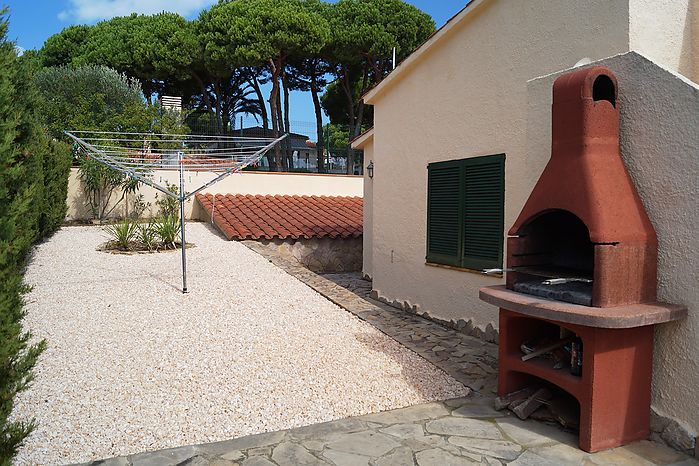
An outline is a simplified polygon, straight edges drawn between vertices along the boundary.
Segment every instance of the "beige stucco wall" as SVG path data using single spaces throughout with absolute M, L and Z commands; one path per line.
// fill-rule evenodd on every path
M 698 85 L 656 65 L 646 58 L 635 53 L 628 53 L 599 62 L 614 71 L 618 79 L 621 116 L 621 144 L 623 157 L 657 233 L 659 242 L 658 285 L 658 300 L 688 305 L 690 315 L 686 320 L 657 327 L 653 383 L 653 407 L 661 414 L 679 420 L 690 434 L 696 436 L 699 429 L 699 304 L 699 240 L 696 235 L 699 222 L 699 93 Z M 527 132 L 527 153 L 545 153 L 550 149 L 551 133 L 551 86 L 558 73 L 530 81 L 528 85 L 529 101 L 527 119 L 530 123 Z M 530 170 L 537 178 L 544 167 L 538 157 L 531 157 Z
M 699 62 L 696 58 L 699 48 L 699 0 L 629 0 L 630 4 L 629 30 L 630 50 L 640 51 L 651 60 L 668 68 L 676 71 L 695 82 L 699 82 Z
M 208 188 L 203 192 L 218 194 L 296 195 L 355 196 L 361 197 L 363 193 L 363 181 L 361 176 L 271 173 L 245 172 L 231 175 Z M 82 220 L 90 218 L 90 211 L 79 180 L 77 169 L 72 169 L 69 181 L 68 198 L 68 220 Z M 217 176 L 209 172 L 185 174 L 185 191 L 191 191 Z M 167 182 L 179 186 L 179 172 L 169 170 L 158 170 L 153 173 L 152 179 L 161 185 Z M 151 187 L 143 186 L 138 193 L 144 194 L 144 201 L 151 203 L 155 207 L 156 194 L 164 196 Z M 186 216 L 191 219 L 194 203 L 191 201 L 186 204 Z M 115 210 L 113 215 L 119 217 L 126 213 L 121 206 Z M 144 215 L 156 215 L 155 209 L 151 208 Z M 116 201 L 122 193 L 115 193 L 112 197 Z M 195 210 L 194 215 L 199 216 Z
M 483 329 L 489 323 L 497 324 L 497 310 L 478 299 L 478 287 L 501 283 L 500 279 L 480 274 L 433 267 L 425 265 L 427 175 L 426 165 L 431 162 L 506 152 L 506 226 L 513 222 L 537 177 L 534 167 L 543 166 L 550 153 L 548 146 L 534 155 L 526 151 L 527 80 L 572 66 L 584 57 L 599 59 L 625 51 L 628 45 L 628 15 L 628 2 L 603 0 L 577 1 L 529 0 L 525 2 L 500 0 L 480 1 L 463 21 L 449 31 L 439 44 L 401 73 L 389 91 L 373 96 L 370 102 L 375 105 L 374 157 L 378 160 L 373 181 L 372 269 L 374 289 L 385 298 L 419 305 L 422 311 L 444 320 L 471 320 Z
M 363 185 L 364 199 L 363 222 L 364 235 L 363 236 L 363 261 L 362 272 L 365 277 L 373 277 L 372 261 L 373 247 L 372 239 L 373 237 L 372 231 L 373 225 L 373 179 L 368 176 L 366 167 L 372 160 L 376 171 L 378 163 L 375 159 L 373 142 L 373 136 L 367 144 L 363 146 L 365 167 L 364 172 Z

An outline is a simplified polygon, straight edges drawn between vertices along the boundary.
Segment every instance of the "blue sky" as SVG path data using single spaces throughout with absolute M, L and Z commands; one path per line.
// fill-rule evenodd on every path
M 0 0 L 1 4 L 8 6 L 10 10 L 10 20 L 9 39 L 14 40 L 21 49 L 33 49 L 41 47 L 46 38 L 72 24 L 91 24 L 99 20 L 134 12 L 150 14 L 165 10 L 177 12 L 188 18 L 196 17 L 201 10 L 214 4 L 217 0 L 4 0 Z M 405 0 L 433 16 L 438 28 L 460 10 L 468 0 Z M 302 93 L 293 93 L 291 100 L 292 120 L 303 121 L 314 121 L 313 107 L 309 96 Z

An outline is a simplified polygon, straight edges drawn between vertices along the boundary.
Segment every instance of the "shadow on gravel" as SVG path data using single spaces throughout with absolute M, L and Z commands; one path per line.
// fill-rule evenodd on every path
M 433 369 L 443 371 L 425 360 L 419 357 L 419 362 L 409 362 L 416 359 L 407 357 L 410 350 L 399 343 L 382 334 L 355 333 L 355 338 L 370 351 L 382 353 L 389 357 L 397 364 L 401 367 L 401 374 L 406 381 L 423 398 L 427 401 L 438 401 L 465 396 L 469 390 L 454 379 L 454 390 L 450 393 L 446 393 L 442 396 L 435 397 L 435 390 L 444 387 L 435 386 L 435 381 L 426 377 L 425 371 L 420 366 L 428 365 L 433 366 Z M 448 377 L 448 374 L 444 373 L 444 377 Z

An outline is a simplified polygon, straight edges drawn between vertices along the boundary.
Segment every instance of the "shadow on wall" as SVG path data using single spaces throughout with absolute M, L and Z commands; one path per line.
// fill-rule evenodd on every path
M 693 81 L 699 81 L 699 60 L 693 59 L 699 51 L 699 2 L 695 1 L 690 1 L 683 33 L 681 57 L 681 61 L 679 67 L 679 72 Z

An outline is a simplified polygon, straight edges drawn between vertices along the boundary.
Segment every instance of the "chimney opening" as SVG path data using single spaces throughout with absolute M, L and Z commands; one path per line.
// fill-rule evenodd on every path
M 616 92 L 614 83 L 610 77 L 605 75 L 600 75 L 595 80 L 593 86 L 593 100 L 596 102 L 604 100 L 609 101 L 615 108 L 616 104 Z

